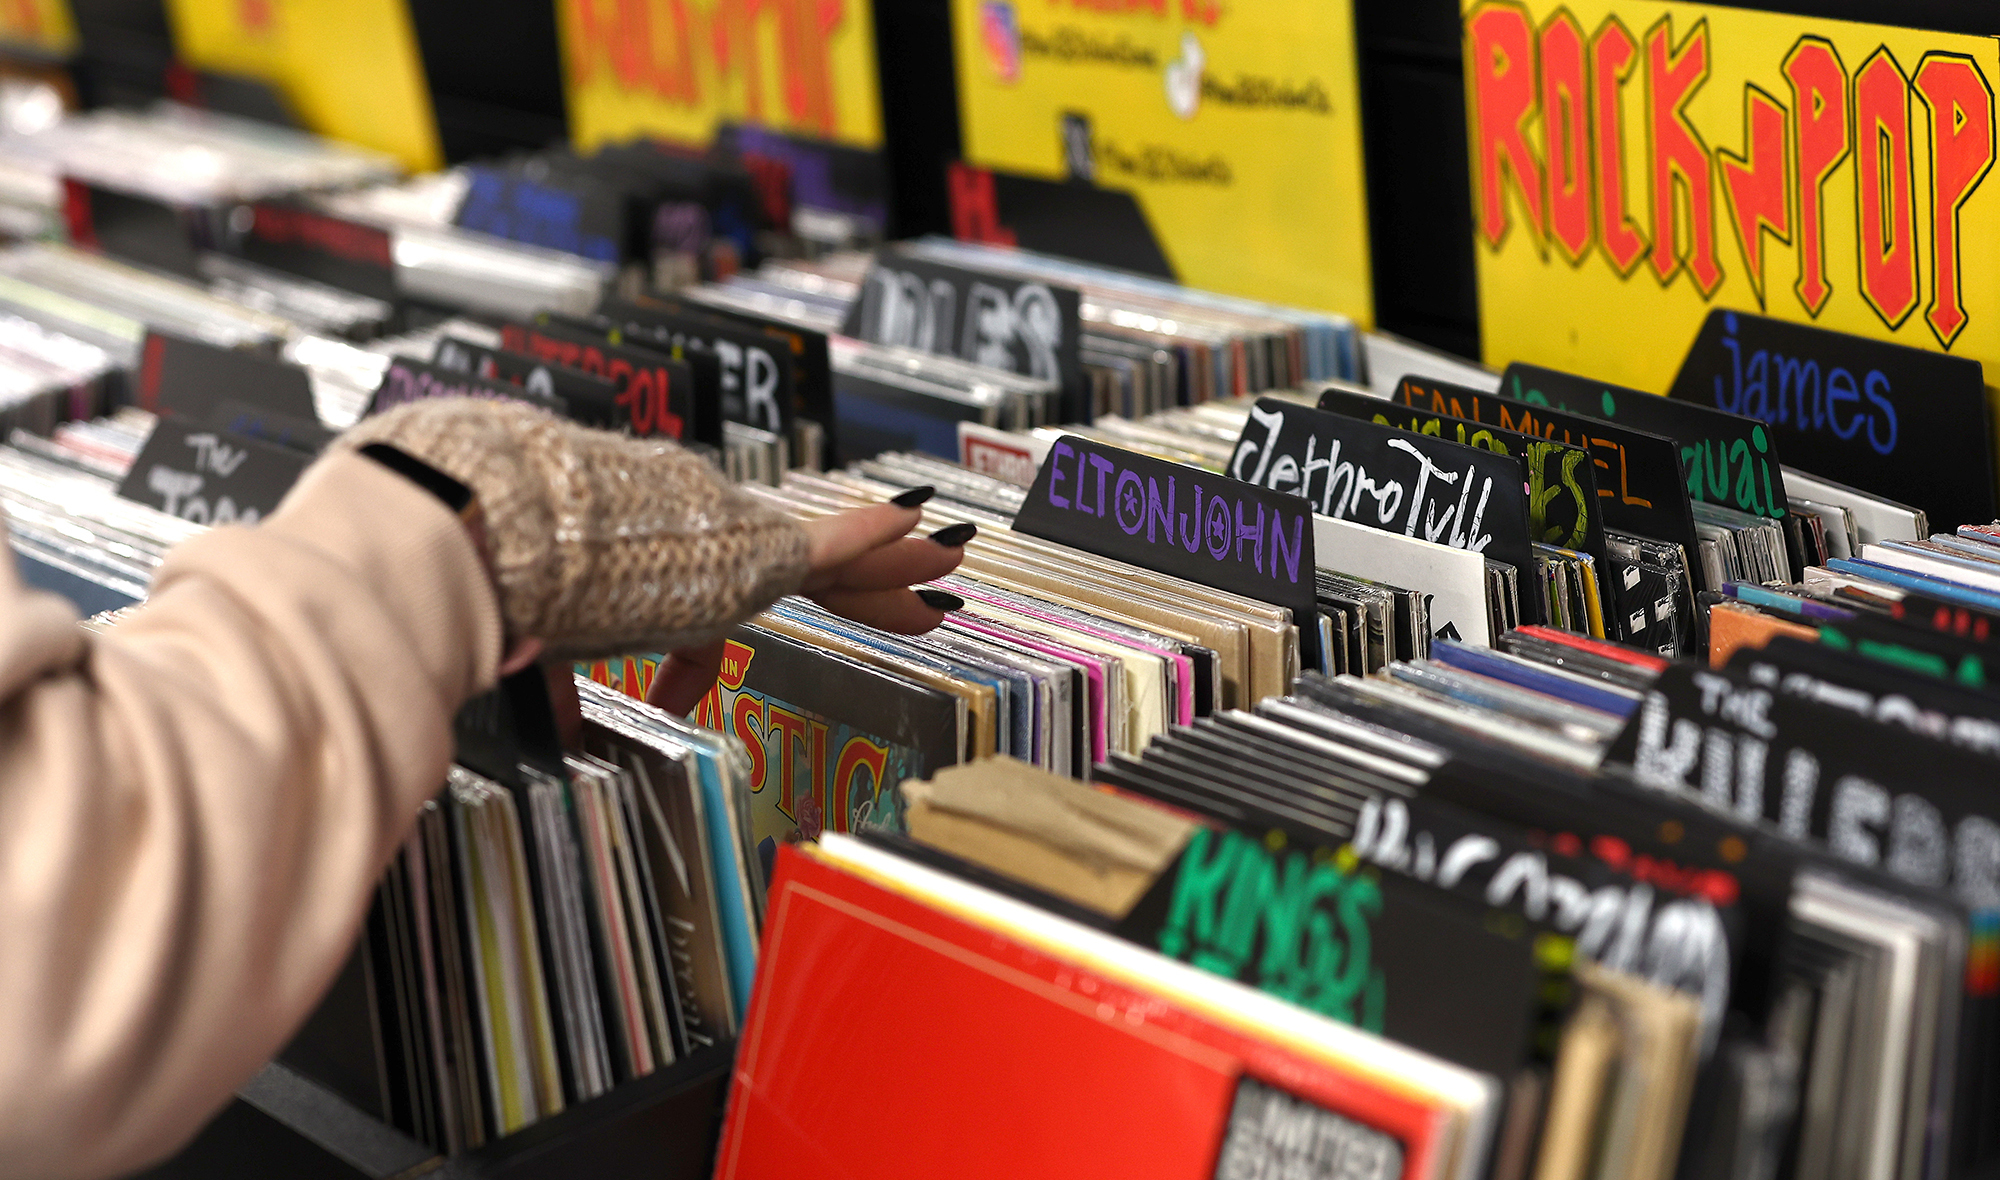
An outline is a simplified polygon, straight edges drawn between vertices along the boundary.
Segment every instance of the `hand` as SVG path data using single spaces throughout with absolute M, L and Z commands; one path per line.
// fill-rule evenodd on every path
M 956 546 L 906 535 L 923 519 L 920 509 L 885 503 L 809 521 L 809 571 L 801 592 L 836 614 L 879 629 L 905 634 L 918 634 L 936 627 L 947 616 L 910 589 L 911 584 L 941 577 L 956 569 L 963 556 L 963 538 Z M 647 695 L 648 702 L 674 715 L 686 715 L 714 687 L 724 646 L 719 642 L 670 654 L 657 670 Z

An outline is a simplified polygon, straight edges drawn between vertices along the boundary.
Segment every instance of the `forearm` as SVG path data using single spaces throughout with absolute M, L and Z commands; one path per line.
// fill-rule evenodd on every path
M 220 530 L 176 551 L 161 572 L 153 599 L 111 634 L 87 643 L 66 612 L 16 586 L 9 566 L 0 576 L 0 984 L 0 1176 L 100 1176 L 138 1165 L 177 1146 L 289 1037 L 317 1000 L 350 949 L 375 881 L 421 802 L 438 789 L 451 754 L 450 718 L 461 701 L 493 680 L 502 636 L 493 587 L 459 521 L 425 493 L 362 457 L 340 456 L 316 467 L 285 507 L 258 530 Z
M 558 656 L 599 656 L 696 644 L 801 586 L 808 564 L 808 541 L 800 523 L 746 496 L 696 455 L 664 440 L 636 440 L 575 426 L 523 405 L 441 398 L 368 419 L 342 439 L 342 447 L 387 442 L 473 489 L 484 509 L 494 569 L 511 635 L 541 637 Z

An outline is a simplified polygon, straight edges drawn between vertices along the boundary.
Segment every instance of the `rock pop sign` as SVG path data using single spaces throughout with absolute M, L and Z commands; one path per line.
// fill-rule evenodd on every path
M 2000 40 L 1658 0 L 1461 0 L 1484 357 L 1496 369 L 1517 360 L 1578 372 L 1649 392 L 1664 392 L 1709 309 L 1726 307 L 2000 364 L 2000 273 L 1977 262 L 2000 254 L 2000 182 L 1993 179 Z

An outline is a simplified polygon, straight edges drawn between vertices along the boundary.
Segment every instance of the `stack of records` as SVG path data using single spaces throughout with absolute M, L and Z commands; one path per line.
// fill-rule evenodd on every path
M 73 178 L 100 188 L 186 206 L 204 206 L 304 191 L 340 188 L 386 180 L 399 171 L 391 158 L 354 146 L 252 120 L 242 119 L 163 101 L 144 111 L 103 110 L 64 119 L 38 134 L 9 137 L 1 149 L 12 164 L 57 178 Z
M 1011 431 L 1027 430 L 1060 420 L 1061 387 L 1056 381 L 1025 376 L 910 349 L 837 338 L 830 349 L 834 375 L 834 405 L 842 447 L 838 459 L 850 463 L 893 450 L 914 450 L 938 456 L 956 457 L 960 422 Z
M 722 281 L 683 289 L 680 293 L 690 300 L 720 309 L 741 311 L 777 318 L 828 334 L 839 332 L 858 289 L 855 283 L 842 279 L 830 278 L 794 260 L 767 260 L 756 272 L 734 275 Z
M 273 346 L 294 328 L 286 319 L 214 295 L 190 282 L 63 246 L 33 244 L 0 251 L 0 303 L 10 304 L 23 316 L 107 347 L 122 364 L 132 364 L 145 329 L 158 329 L 230 348 Z M 86 330 L 73 333 L 72 325 Z
M 830 835 L 821 845 L 786 849 L 772 893 L 771 934 L 723 1131 L 717 1177 L 774 1175 L 810 1158 L 818 1171 L 877 1177 L 1067 1175 L 1182 1177 L 1281 1175 L 1472 1178 L 1480 1175 L 1502 1106 L 1493 1080 L 1140 949 L 1091 927 L 855 840 Z M 895 1078 L 897 1119 L 858 1119 L 826 1095 L 864 1091 Z
M 0 432 L 26 430 L 46 434 L 63 420 L 87 417 L 102 412 L 119 386 L 117 366 L 111 352 L 31 318 L 0 309 Z
M 354 341 L 371 340 L 388 329 L 396 313 L 391 303 L 264 267 L 228 255 L 209 253 L 202 255 L 197 264 L 212 293 L 236 303 L 282 317 L 306 331 Z
M 1310 380 L 1358 377 L 1361 369 L 1356 325 L 1343 317 L 1223 295 L 1053 256 L 927 237 L 908 246 L 912 256 L 997 271 L 1075 287 L 1083 294 L 1084 349 L 1103 354 L 1102 364 L 1124 369 L 1122 358 L 1161 368 L 1161 378 L 1139 402 L 1151 409 L 1292 387 Z
M 2000 715 L 1987 693 L 1831 651 L 1784 638 L 1716 673 L 1570 632 L 1527 626 L 1492 652 L 1446 644 L 1377 678 L 1303 676 L 1289 694 L 1158 734 L 1140 756 L 1112 754 L 1087 790 L 1017 763 L 987 762 L 904 783 L 857 850 L 829 838 L 819 862 L 857 864 L 906 900 L 875 903 L 878 929 L 928 928 L 923 906 L 996 929 L 977 915 L 1004 909 L 1008 930 L 1094 928 L 1143 952 L 1092 942 L 1091 964 L 1117 959 L 1164 979 L 1171 958 L 1443 1059 L 1484 1079 L 1495 1106 L 1467 1172 L 1500 1176 L 1551 1175 L 1948 1175 L 1992 1165 L 1997 1142 L 1987 1111 L 2000 1062 L 2000 975 L 1993 968 L 1996 895 L 1980 852 L 1994 812 L 1975 792 L 1995 754 L 1969 738 L 1973 719 Z M 834 1080 L 875 1060 L 830 1060 L 791 1011 L 804 985 L 784 979 L 780 939 L 747 1036 L 776 1038 L 794 1053 L 738 1077 L 754 1097 L 732 1119 L 762 1126 L 756 1102 L 785 1103 L 760 1081 L 792 1067 Z M 853 930 L 785 893 L 797 863 L 780 869 L 772 914 L 800 941 Z M 1212 1162 L 1237 1132 L 1221 1111 L 1190 1117 L 1188 1159 Z M 949 1010 L 989 990 L 942 976 L 926 1005 Z M 969 1049 L 971 1019 L 967 1031 L 935 1035 L 946 1056 Z M 940 1135 L 971 1133 L 968 1116 L 940 1110 Z M 1082 1014 L 1113 1029 L 1127 1018 L 1117 1004 Z M 799 1135 L 827 1136 L 825 1125 L 794 1109 Z
M 52 441 L 17 433 L 16 439 L 34 446 L 32 451 L 0 446 L 0 513 L 4 513 L 9 540 L 22 575 L 30 585 L 63 594 L 88 615 L 142 600 L 156 568 L 171 546 L 202 532 L 200 527 L 148 506 L 118 497 L 115 479 L 108 471 L 132 435 L 109 424 L 97 430 L 70 432 Z
M 1373 673 L 1446 650 L 1482 650 L 1513 621 L 1493 617 L 1494 570 L 1477 552 L 1338 520 L 1291 515 L 1292 536 L 1312 538 L 1313 556 L 1295 606 L 1199 580 L 1201 565 L 1135 562 L 1061 540 L 1029 521 L 1033 490 L 926 455 L 890 452 L 828 476 L 793 474 L 776 490 L 751 489 L 775 505 L 807 518 L 880 501 L 916 487 L 935 487 L 922 526 L 966 547 L 962 568 L 933 587 L 962 603 L 939 630 L 919 638 L 888 635 L 845 622 L 802 600 L 786 600 L 732 635 L 721 684 L 695 717 L 743 740 L 751 749 L 758 800 L 757 840 L 765 857 L 793 838 L 893 821 L 893 785 L 960 762 L 1002 753 L 1059 774 L 1080 777 L 1109 755 L 1135 755 L 1161 734 L 1281 692 L 1303 664 L 1336 672 Z M 643 696 L 658 656 L 596 664 L 595 678 Z M 1188 492 L 1229 483 L 1178 466 L 1166 471 Z M 1255 549 L 1283 559 L 1275 513 Z
M 724 739 L 586 682 L 580 684 L 583 724 L 579 752 L 517 748 L 520 732 L 547 732 L 521 719 L 520 685 L 504 686 L 509 703 L 475 702 L 461 721 L 461 759 L 442 793 L 424 807 L 415 830 L 379 887 L 363 952 L 379 1026 L 381 1095 L 359 1096 L 387 1112 L 390 1123 L 443 1153 L 477 1147 L 730 1040 L 747 1012 L 764 901 L 764 877 L 746 842 L 748 786 L 741 752 Z M 529 695 L 541 693 L 540 672 L 532 672 Z

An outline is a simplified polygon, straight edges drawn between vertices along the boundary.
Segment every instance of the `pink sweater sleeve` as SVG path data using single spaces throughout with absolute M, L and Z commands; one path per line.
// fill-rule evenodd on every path
M 159 571 L 151 601 L 107 636 L 88 636 L 61 600 L 23 588 L 0 542 L 0 1177 L 103 1177 L 130 1170 L 176 1150 L 292 1035 L 349 953 L 376 881 L 423 800 L 439 790 L 452 752 L 450 719 L 463 700 L 494 682 L 503 637 L 495 594 L 465 529 L 436 499 L 366 458 L 343 453 L 320 462 L 262 527 L 219 529 L 177 549 Z

